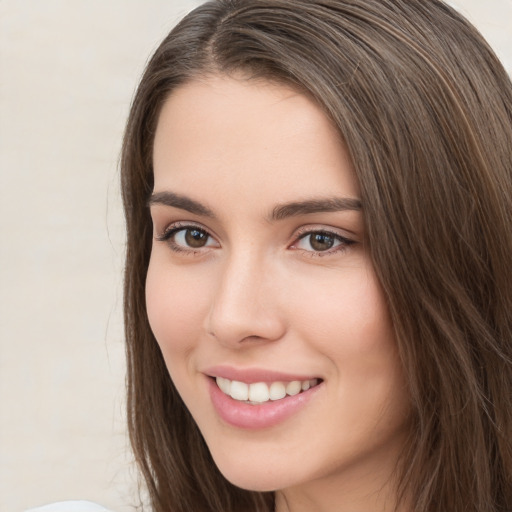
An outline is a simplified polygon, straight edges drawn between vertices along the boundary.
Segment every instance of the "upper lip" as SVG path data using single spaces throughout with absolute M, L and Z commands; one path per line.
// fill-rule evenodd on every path
M 207 368 L 203 373 L 210 377 L 220 377 L 232 380 L 243 382 L 248 384 L 260 382 L 275 382 L 279 381 L 283 382 L 300 381 L 310 380 L 319 377 L 315 375 L 299 374 L 295 374 L 268 369 L 260 368 L 240 368 L 224 365 L 220 365 Z

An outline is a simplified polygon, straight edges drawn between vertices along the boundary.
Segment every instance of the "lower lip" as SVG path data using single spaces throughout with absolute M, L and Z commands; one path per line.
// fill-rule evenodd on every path
M 220 418 L 229 424 L 238 428 L 247 429 L 260 429 L 272 427 L 284 421 L 301 410 L 316 394 L 322 383 L 315 386 L 294 396 L 288 396 L 280 400 L 264 402 L 263 404 L 253 405 L 235 400 L 221 391 L 217 385 L 214 379 L 208 377 L 210 396 L 215 409 Z

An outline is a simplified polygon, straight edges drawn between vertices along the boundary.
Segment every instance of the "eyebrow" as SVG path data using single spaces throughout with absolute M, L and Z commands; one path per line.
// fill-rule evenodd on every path
M 168 191 L 153 193 L 148 202 L 149 206 L 156 204 L 159 204 L 185 210 L 196 215 L 215 218 L 213 211 L 199 202 L 185 196 Z
M 344 197 L 332 197 L 330 198 L 312 199 L 281 204 L 274 207 L 269 218 L 272 221 L 279 221 L 291 217 L 325 212 L 350 211 L 362 211 L 361 201 L 359 199 Z M 148 203 L 149 206 L 159 204 L 184 210 L 197 215 L 212 218 L 217 218 L 211 209 L 197 201 L 186 196 L 167 191 L 152 193 Z
M 348 211 L 346 210 L 361 211 L 362 205 L 359 199 L 343 197 L 341 198 L 333 197 L 324 199 L 315 199 L 293 202 L 288 203 L 276 206 L 273 210 L 270 219 L 273 220 L 282 220 L 290 217 L 309 214 L 327 212 Z

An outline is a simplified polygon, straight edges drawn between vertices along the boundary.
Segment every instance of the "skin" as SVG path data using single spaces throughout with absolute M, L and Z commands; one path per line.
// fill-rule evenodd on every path
M 408 397 L 386 303 L 365 246 L 363 212 L 356 208 L 334 211 L 302 212 L 272 220 L 271 213 L 281 204 L 338 198 L 359 199 L 359 188 L 350 159 L 334 127 L 315 102 L 287 87 L 237 76 L 212 76 L 180 86 L 167 100 L 160 115 L 154 143 L 154 193 L 151 210 L 155 234 L 146 287 L 149 320 L 174 383 L 198 425 L 222 474 L 235 485 L 252 490 L 278 490 L 276 511 L 389 511 L 395 506 L 393 473 L 407 432 Z M 245 369 L 257 368 L 317 377 L 323 380 L 314 397 L 288 419 L 268 428 L 241 429 L 224 422 L 217 413 L 209 396 L 206 369 L 216 364 Z M 191 248 L 187 241 L 187 226 L 202 230 L 202 246 Z M 188 203 L 175 201 L 176 196 L 190 198 L 205 208 L 191 212 Z M 319 247 L 311 233 L 328 233 Z

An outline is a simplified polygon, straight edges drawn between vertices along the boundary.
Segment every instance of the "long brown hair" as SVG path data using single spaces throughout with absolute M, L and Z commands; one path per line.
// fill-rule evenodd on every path
M 349 150 L 360 185 L 370 254 L 390 308 L 398 346 L 410 389 L 412 416 L 411 434 L 400 464 L 398 496 L 407 496 L 415 512 L 503 512 L 512 510 L 512 85 L 501 64 L 477 31 L 457 13 L 439 0 L 216 0 L 202 5 L 183 19 L 164 40 L 148 64 L 133 103 L 126 130 L 122 156 L 122 186 L 128 233 L 125 282 L 125 318 L 128 364 L 128 418 L 132 447 L 144 475 L 155 512 L 272 511 L 273 495 L 240 490 L 226 481 L 216 468 L 201 435 L 173 385 L 146 317 L 144 287 L 151 247 L 152 226 L 146 202 L 153 188 L 152 147 L 159 112 L 168 95 L 179 85 L 208 74 L 229 74 L 240 69 L 260 78 L 287 83 L 312 97 L 335 123 Z

